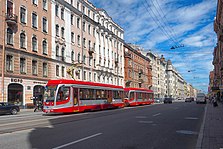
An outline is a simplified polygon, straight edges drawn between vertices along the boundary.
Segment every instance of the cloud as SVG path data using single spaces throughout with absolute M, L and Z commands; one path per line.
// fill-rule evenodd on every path
M 131 43 L 138 44 L 146 50 L 151 49 L 159 55 L 163 54 L 167 60 L 171 59 L 175 68 L 181 73 L 182 73 L 186 80 L 193 79 L 193 76 L 201 76 L 206 79 L 199 79 L 197 80 L 208 82 L 209 71 L 213 69 L 212 62 L 213 57 L 212 53 L 216 43 L 216 35 L 213 30 L 213 23 L 216 12 L 217 0 L 204 0 L 200 1 L 186 0 L 147 0 L 148 5 L 142 0 L 134 1 L 136 0 L 111 0 L 107 1 L 95 0 L 89 0 L 98 7 L 104 8 L 117 24 L 118 24 L 125 30 L 124 38 L 127 43 Z M 184 47 L 171 50 L 171 46 L 177 46 L 184 43 Z M 196 68 L 196 72 L 184 73 L 188 71 Z M 206 91 L 205 85 L 200 88 Z M 194 82 L 194 86 L 199 83 Z

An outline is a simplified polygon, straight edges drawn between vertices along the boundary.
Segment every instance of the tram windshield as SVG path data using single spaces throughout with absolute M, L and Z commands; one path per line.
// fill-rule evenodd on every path
M 49 102 L 50 102 L 54 101 L 56 93 L 57 87 L 57 85 L 49 85 L 51 86 L 46 86 L 45 91 L 44 97 L 44 101 Z

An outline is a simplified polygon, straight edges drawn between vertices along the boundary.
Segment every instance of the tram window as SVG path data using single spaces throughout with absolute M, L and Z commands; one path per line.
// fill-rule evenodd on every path
M 130 95 L 130 99 L 134 99 L 134 92 L 131 92 Z
M 121 99 L 123 96 L 123 92 L 121 91 L 113 91 L 113 98 L 116 99 Z
M 80 89 L 80 100 L 88 100 L 89 98 L 89 90 L 87 89 Z
M 60 87 L 58 91 L 57 98 L 56 100 L 59 101 L 68 100 L 69 99 L 70 87 Z
M 138 93 L 138 99 L 142 99 L 142 93 Z
M 101 90 L 96 90 L 96 96 L 97 100 L 99 98 L 101 98 Z
M 125 91 L 125 98 L 129 98 L 128 97 L 129 92 L 127 91 Z

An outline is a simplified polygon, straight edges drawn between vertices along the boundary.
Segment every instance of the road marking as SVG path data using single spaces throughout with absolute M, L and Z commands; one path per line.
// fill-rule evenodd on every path
M 193 117 L 186 117 L 183 119 L 192 120 L 197 120 L 199 118 Z
M 180 130 L 176 131 L 177 133 L 189 135 L 197 135 L 198 133 L 194 131 L 184 130 Z
M 162 114 L 160 113 L 155 114 L 153 115 L 154 117 Z
M 144 116 L 136 116 L 136 118 L 140 119 L 144 119 L 148 117 Z
M 154 122 L 152 121 L 137 121 L 140 123 L 152 124 Z
M 93 135 L 77 140 L 66 144 L 53 148 L 54 149 L 58 149 L 69 146 L 70 145 L 75 144 L 88 139 L 101 135 L 102 135 L 102 133 L 98 133 Z

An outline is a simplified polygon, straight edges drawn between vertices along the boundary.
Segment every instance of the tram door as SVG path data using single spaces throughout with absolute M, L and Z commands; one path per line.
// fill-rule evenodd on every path
M 108 91 L 108 103 L 111 103 L 112 101 L 112 91 Z
M 73 102 L 74 106 L 78 106 L 79 104 L 78 100 L 79 101 L 78 99 L 80 98 L 78 98 L 79 96 L 78 92 L 79 93 L 78 89 L 79 90 L 78 88 L 73 88 Z

